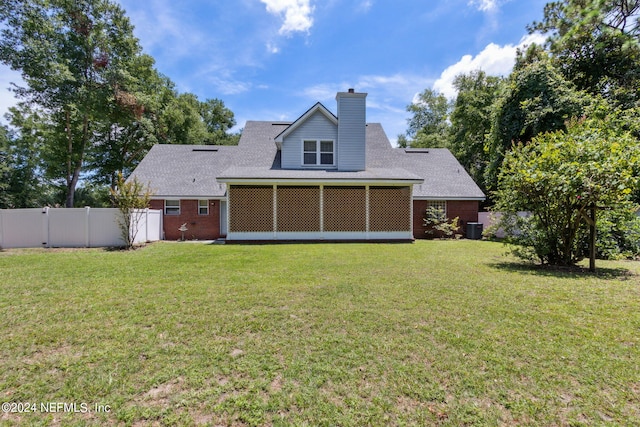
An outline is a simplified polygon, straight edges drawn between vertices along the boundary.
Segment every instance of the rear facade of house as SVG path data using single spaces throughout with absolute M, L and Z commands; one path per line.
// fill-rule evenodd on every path
M 207 240 L 225 238 L 227 242 L 272 241 L 406 241 L 429 237 L 424 226 L 425 211 L 431 205 L 443 210 L 447 218 L 459 217 L 462 232 L 467 222 L 477 222 L 479 203 L 485 196 L 447 149 L 409 149 L 393 148 L 379 123 L 366 123 L 366 94 L 350 91 L 337 93 L 337 115 L 318 102 L 294 122 L 248 121 L 237 146 L 155 145 L 132 174 L 144 183 L 149 183 L 154 193 L 150 207 L 164 211 L 164 238 L 168 240 L 185 239 Z

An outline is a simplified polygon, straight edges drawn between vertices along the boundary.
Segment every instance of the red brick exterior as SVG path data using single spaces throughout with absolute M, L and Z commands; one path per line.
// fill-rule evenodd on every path
M 208 200 L 209 210 L 208 215 L 199 215 L 198 199 L 182 199 L 180 202 L 180 215 L 169 215 L 163 214 L 164 240 L 179 240 L 181 237 L 180 226 L 185 223 L 188 230 L 184 234 L 185 240 L 212 240 L 221 237 L 220 232 L 220 200 Z M 152 200 L 149 205 L 153 209 L 158 209 L 164 211 L 164 200 Z
M 185 234 L 185 240 L 210 240 L 222 237 L 220 233 L 220 200 L 209 200 L 209 215 L 198 215 L 198 199 L 181 199 L 180 204 L 180 215 L 163 215 L 164 240 L 177 240 L 181 239 L 181 232 L 177 230 L 185 222 L 188 230 Z M 462 235 L 466 236 L 466 223 L 471 222 L 478 222 L 479 201 L 447 201 L 447 217 L 451 219 L 458 217 Z M 415 239 L 425 239 L 438 237 L 425 232 L 427 228 L 423 224 L 428 201 L 424 200 L 413 200 L 413 234 Z M 164 211 L 164 200 L 151 200 L 150 208 Z
M 479 201 L 447 201 L 447 218 L 452 219 L 459 216 L 459 223 L 461 234 L 466 237 L 466 224 L 469 222 L 478 222 Z M 426 233 L 427 227 L 424 226 L 424 219 L 428 203 L 426 200 L 414 200 L 413 205 L 413 230 L 414 238 L 419 239 L 427 239 L 437 237 L 432 234 Z

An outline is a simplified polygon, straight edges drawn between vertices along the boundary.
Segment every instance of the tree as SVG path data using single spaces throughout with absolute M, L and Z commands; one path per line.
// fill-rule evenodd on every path
M 195 95 L 190 93 L 186 93 L 177 95 L 171 99 L 161 114 L 161 143 L 184 144 L 201 144 L 208 138 L 208 131 L 200 113 L 200 103 Z
M 548 3 L 545 7 L 543 20 L 529 25 L 529 31 L 550 34 L 548 46 L 558 66 L 566 78 L 575 84 L 578 89 L 602 96 L 619 106 L 629 107 L 640 102 L 640 95 L 637 90 L 640 85 L 640 0 L 605 1 L 601 0 L 563 0 Z
M 89 178 L 94 185 L 115 188 L 118 174 L 129 175 L 152 146 L 159 142 L 157 134 L 157 115 L 165 108 L 166 100 L 173 96 L 173 84 L 154 69 L 154 59 L 147 55 L 137 55 L 128 65 L 128 74 L 121 76 L 115 84 L 114 102 L 109 103 L 105 117 L 96 125 L 96 143 L 87 160 L 87 168 L 94 173 Z
M 414 115 L 408 120 L 408 126 L 407 135 L 410 139 L 410 147 L 447 147 L 447 142 L 449 125 L 448 118 L 450 108 L 450 104 L 446 97 L 442 94 L 430 89 L 426 89 L 418 96 L 418 100 L 407 106 L 407 111 Z
M 51 184 L 44 174 L 44 167 L 45 143 L 49 135 L 46 124 L 46 114 L 24 103 L 20 103 L 10 108 L 7 116 L 12 130 L 5 129 L 6 147 L 7 171 L 4 178 L 5 186 L 3 199 L 0 203 L 0 207 L 7 208 L 29 208 L 55 204 L 59 202 L 57 196 L 59 192 L 57 188 Z
M 546 132 L 565 129 L 565 124 L 571 117 L 581 117 L 586 106 L 591 100 L 588 95 L 575 89 L 573 85 L 565 79 L 546 54 L 540 52 L 536 47 L 531 47 L 526 55 L 520 57 L 513 72 L 509 77 L 502 93 L 498 98 L 494 106 L 491 128 L 487 138 L 485 150 L 488 154 L 488 161 L 485 172 L 485 183 L 487 188 L 491 190 L 496 188 L 498 174 L 504 158 L 514 145 L 529 143 L 536 135 Z
M 127 249 L 133 248 L 141 221 L 144 215 L 144 209 L 148 208 L 152 193 L 149 187 L 142 184 L 136 178 L 126 181 L 120 173 L 118 176 L 116 188 L 111 190 L 111 194 L 114 206 L 119 209 L 121 215 L 118 223 L 121 230 L 121 235 Z
M 199 101 L 196 95 L 191 93 L 178 94 L 173 92 L 168 98 L 160 113 L 158 127 L 158 139 L 160 143 L 185 144 L 200 144 L 231 145 L 236 144 L 240 136 L 228 134 L 228 130 L 235 125 L 234 113 L 226 108 L 220 99 L 208 99 L 203 102 Z
M 227 133 L 236 123 L 233 112 L 224 106 L 224 101 L 217 99 L 208 99 L 200 103 L 200 113 L 208 133 L 206 144 L 225 145 L 236 145 L 239 139 L 239 135 L 234 135 Z
M 450 118 L 451 123 L 449 144 L 453 153 L 479 186 L 485 190 L 484 175 L 489 156 L 485 149 L 485 140 L 490 131 L 493 107 L 502 86 L 504 79 L 499 77 L 489 76 L 482 71 L 475 71 L 470 73 L 457 76 L 454 81 L 454 85 L 457 90 L 458 94 L 454 103 Z
M 6 208 L 11 204 L 7 190 L 9 186 L 10 175 L 9 154 L 9 142 L 8 129 L 4 126 L 0 126 L 0 208 Z
M 451 220 L 446 217 L 445 211 L 441 208 L 434 206 L 429 206 L 426 210 L 423 220 L 423 224 L 427 229 L 425 233 L 445 238 L 459 238 L 463 235 L 460 234 L 459 217 L 456 217 Z
M 542 264 L 572 265 L 585 255 L 579 244 L 587 232 L 585 224 L 591 224 L 594 230 L 597 210 L 612 209 L 626 205 L 633 190 L 638 185 L 637 172 L 640 162 L 640 145 L 628 132 L 620 130 L 605 120 L 593 119 L 583 119 L 570 122 L 566 130 L 559 130 L 538 135 L 527 145 L 520 143 L 507 154 L 499 178 L 495 210 L 505 213 L 502 225 L 512 230 L 518 229 L 519 233 L 511 236 L 509 241 L 516 245 L 516 254 L 529 259 L 538 259 Z M 516 216 L 518 211 L 530 212 L 531 216 L 524 218 Z
M 109 106 L 123 89 L 119 85 L 131 60 L 141 51 L 138 42 L 133 36 L 131 24 L 120 7 L 108 0 L 85 0 L 81 1 L 51 0 L 4 0 L 0 5 L 0 21 L 3 26 L 0 39 L 0 60 L 12 68 L 21 72 L 27 87 L 13 89 L 19 97 L 32 104 L 37 104 L 46 111 L 52 123 L 52 131 L 48 143 L 48 159 L 47 170 L 50 175 L 63 180 L 66 188 L 66 207 L 73 207 L 74 193 L 88 154 L 96 140 L 97 123 L 106 116 Z

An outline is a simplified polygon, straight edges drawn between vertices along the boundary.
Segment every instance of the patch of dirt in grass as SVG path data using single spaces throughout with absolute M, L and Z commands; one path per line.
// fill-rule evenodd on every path
M 231 357 L 235 358 L 240 356 L 244 354 L 244 351 L 240 349 L 233 349 L 230 354 L 231 356 Z
M 219 424 L 225 420 L 219 419 L 215 419 L 215 415 L 209 411 L 202 407 L 195 410 L 190 410 L 189 413 L 195 425 L 199 426 L 202 425 L 227 425 L 225 424 Z
M 405 395 L 397 396 L 395 407 L 399 413 L 406 415 L 412 414 L 426 410 L 433 415 L 434 418 L 440 421 L 444 421 L 448 419 L 449 416 L 447 412 L 447 405 L 439 402 L 424 402 Z
M 0 422 L 10 422 L 17 423 L 14 425 L 23 425 L 22 422 L 22 418 L 19 414 L 6 412 L 5 413 L 4 411 L 0 413 Z
M 229 383 L 229 378 L 225 376 L 221 375 L 216 378 L 217 385 L 224 386 Z
M 490 399 L 485 397 L 486 398 L 474 398 L 469 400 L 470 403 L 475 406 L 482 409 L 484 413 L 489 413 L 493 412 L 497 414 L 499 418 L 501 425 L 506 426 L 516 425 L 523 422 L 528 422 L 531 420 L 523 420 L 521 419 L 517 421 L 514 418 L 510 410 L 503 405 Z
M 400 412 L 405 413 L 413 412 L 426 406 L 426 403 L 417 400 L 405 395 L 397 396 L 396 403 L 396 407 Z
M 339 408 L 343 408 L 345 404 L 343 397 L 339 396 L 335 391 L 335 387 L 331 380 L 327 380 L 327 382 L 322 385 L 319 391 L 322 396 L 331 404 Z
M 168 404 L 171 396 L 177 394 L 183 390 L 184 383 L 185 381 L 183 377 L 179 377 L 151 389 L 142 395 L 138 401 L 151 406 L 164 406 Z
M 640 419 L 640 383 L 632 383 L 630 387 L 633 394 L 633 398 L 629 399 L 626 406 L 629 417 L 632 417 L 634 419 Z
M 75 349 L 70 345 L 66 344 L 55 348 L 47 349 L 39 349 L 35 351 L 30 355 L 23 358 L 23 363 L 29 365 L 50 362 L 62 358 L 70 358 L 77 359 L 82 357 L 81 353 L 72 351 Z
M 280 392 L 282 389 L 283 384 L 283 380 L 281 375 L 277 375 L 271 382 L 269 386 L 269 389 L 270 393 L 275 393 L 273 394 Z

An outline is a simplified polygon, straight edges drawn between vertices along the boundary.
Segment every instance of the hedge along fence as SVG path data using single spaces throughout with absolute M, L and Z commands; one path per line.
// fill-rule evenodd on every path
M 117 220 L 121 214 L 119 210 L 114 208 L 45 208 L 0 210 L 0 248 L 59 247 L 114 247 L 125 246 Z M 139 223 L 135 243 L 160 240 L 162 235 L 162 211 L 146 209 L 142 212 L 142 218 Z

